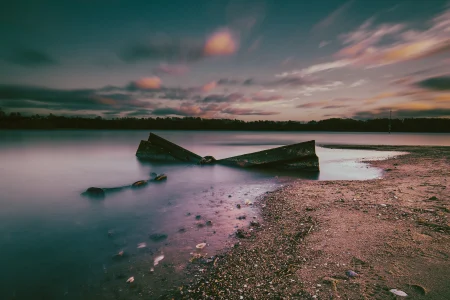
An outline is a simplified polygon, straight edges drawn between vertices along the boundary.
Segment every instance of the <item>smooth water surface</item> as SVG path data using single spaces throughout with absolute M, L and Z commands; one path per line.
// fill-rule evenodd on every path
M 320 174 L 292 172 L 246 170 L 221 166 L 203 166 L 141 162 L 134 157 L 139 141 L 148 137 L 148 131 L 0 131 L 0 266 L 0 299 L 79 299 L 95 291 L 107 277 L 112 286 L 125 285 L 126 278 L 147 272 L 153 267 L 155 273 L 160 271 L 164 262 L 171 262 L 178 271 L 186 264 L 197 243 L 208 242 L 207 251 L 211 256 L 231 241 L 229 235 L 239 226 L 245 226 L 258 213 L 245 201 L 253 201 L 259 196 L 293 178 L 328 180 L 333 179 L 374 179 L 382 175 L 381 170 L 368 167 L 360 159 L 383 158 L 399 153 L 317 148 L 321 170 Z M 221 158 L 314 139 L 319 143 L 430 145 L 450 145 L 449 135 L 318 133 L 230 132 L 192 132 L 166 131 L 156 133 L 196 153 Z M 94 200 L 79 196 L 89 186 L 110 187 L 126 185 L 149 177 L 152 172 L 168 174 L 168 180 L 137 190 L 127 190 L 109 195 L 103 200 Z M 166 241 L 153 242 L 147 237 L 154 233 L 168 234 Z M 153 257 L 164 253 L 165 259 L 157 266 L 153 266 Z M 111 258 L 122 249 L 128 256 L 118 261 Z M 244 214 L 248 217 L 244 221 L 235 218 Z M 212 220 L 213 226 L 203 226 L 207 220 Z M 146 243 L 146 247 L 138 249 L 138 243 Z M 238 203 L 242 205 L 242 209 L 235 208 Z

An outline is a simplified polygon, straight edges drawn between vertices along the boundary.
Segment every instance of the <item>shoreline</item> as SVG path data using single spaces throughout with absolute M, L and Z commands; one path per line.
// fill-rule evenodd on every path
M 265 195 L 254 204 L 260 207 L 262 222 L 250 225 L 243 231 L 239 231 L 234 247 L 224 250 L 213 262 L 207 263 L 201 261 L 192 263 L 191 282 L 161 298 L 172 299 L 260 299 L 275 298 L 300 299 L 396 299 L 390 289 L 400 289 L 414 299 L 450 299 L 450 287 L 447 282 L 450 277 L 450 223 L 448 218 L 450 210 L 449 188 L 450 160 L 450 147 L 436 146 L 318 145 L 326 148 L 403 151 L 410 153 L 385 160 L 367 162 L 385 171 L 382 179 L 329 181 L 295 180 L 291 183 Z M 345 274 L 350 269 L 359 275 L 351 279 Z

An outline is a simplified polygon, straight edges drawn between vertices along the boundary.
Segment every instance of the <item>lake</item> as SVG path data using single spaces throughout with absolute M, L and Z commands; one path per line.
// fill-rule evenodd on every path
M 0 131 L 0 266 L 0 299 L 133 299 L 140 294 L 154 296 L 180 276 L 192 253 L 198 253 L 195 244 L 206 242 L 207 246 L 200 252 L 209 256 L 235 243 L 231 236 L 237 227 L 248 226 L 249 221 L 258 217 L 258 211 L 250 204 L 268 191 L 287 183 L 294 178 L 320 180 L 352 180 L 375 179 L 381 177 L 383 172 L 360 161 L 366 159 L 383 159 L 400 153 L 353 150 L 342 150 L 317 147 L 321 173 L 286 172 L 265 170 L 245 170 L 222 166 L 204 166 L 141 162 L 134 157 L 139 142 L 148 138 L 149 131 L 68 131 Z M 157 134 L 202 156 L 211 155 L 218 159 L 254 151 L 315 139 L 316 143 L 408 145 L 450 145 L 449 134 L 324 133 L 312 133 L 173 131 L 153 131 Z M 126 190 L 109 195 L 103 200 L 88 199 L 79 195 L 89 187 L 112 187 L 126 185 L 149 177 L 151 172 L 168 174 L 168 181 L 152 184 L 140 190 Z M 125 281 L 133 275 L 138 283 L 139 291 L 130 291 Z M 164 234 L 159 241 L 148 238 L 152 234 Z M 154 258 L 164 254 L 164 259 L 155 267 Z M 237 219 L 245 214 L 246 219 Z

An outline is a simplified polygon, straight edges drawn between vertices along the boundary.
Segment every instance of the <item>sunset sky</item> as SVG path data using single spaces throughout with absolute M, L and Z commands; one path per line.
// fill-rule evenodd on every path
M 0 108 L 7 112 L 16 111 L 26 114 L 45 114 L 102 116 L 106 118 L 133 116 L 138 117 L 191 116 L 209 118 L 227 118 L 247 120 L 316 120 L 339 117 L 363 119 L 388 116 L 391 108 L 394 117 L 450 117 L 450 2 L 443 0 L 319 0 L 315 1 L 291 0 L 82 0 L 77 1 L 45 0 L 16 1 L 0 3 Z

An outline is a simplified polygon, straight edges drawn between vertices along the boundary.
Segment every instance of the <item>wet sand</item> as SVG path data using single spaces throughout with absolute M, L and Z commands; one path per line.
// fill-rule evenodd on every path
M 389 289 L 398 289 L 408 293 L 408 299 L 450 299 L 450 222 L 448 218 L 450 210 L 450 147 L 388 146 L 360 146 L 334 145 L 329 148 L 406 151 L 408 154 L 386 160 L 369 162 L 370 164 L 385 170 L 383 178 L 364 181 L 319 181 L 297 180 L 274 192 L 268 193 L 255 204 L 260 208 L 262 219 L 260 223 L 250 224 L 239 233 L 233 247 L 216 256 L 212 261 L 198 260 L 188 266 L 188 284 L 161 298 L 186 299 L 396 299 Z M 350 269 L 359 275 L 350 279 L 346 274 Z

